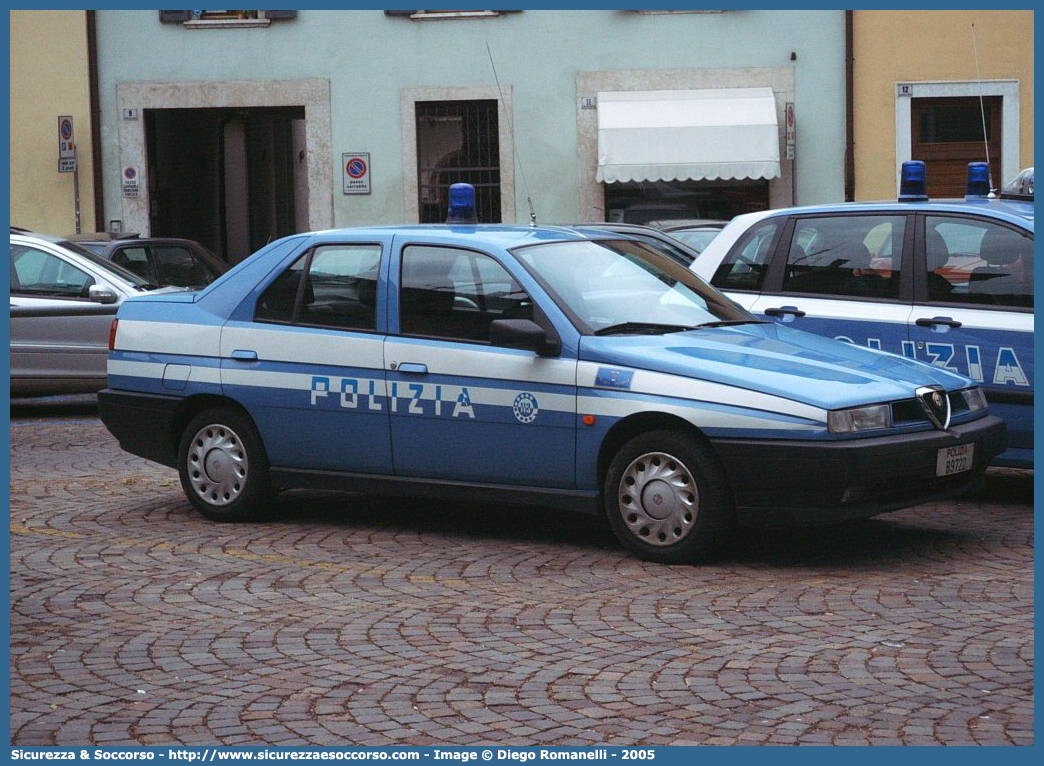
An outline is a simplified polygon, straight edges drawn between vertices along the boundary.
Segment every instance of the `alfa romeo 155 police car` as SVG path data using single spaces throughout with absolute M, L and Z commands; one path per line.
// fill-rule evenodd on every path
M 989 169 L 985 163 L 972 163 L 965 200 L 928 200 L 924 162 L 905 163 L 899 201 L 798 207 L 747 214 L 734 219 L 694 262 L 693 270 L 750 311 L 790 327 L 904 355 L 969 377 L 983 386 L 991 411 L 1007 422 L 1010 445 L 994 464 L 1027 468 L 1033 467 L 1033 273 L 1034 216 L 1031 169 L 1012 192 L 989 197 Z
M 126 451 L 178 469 L 186 496 L 203 515 L 215 520 L 243 520 L 258 512 L 278 488 L 313 487 L 553 506 L 605 515 L 617 537 L 639 556 L 666 562 L 694 561 L 711 553 L 733 523 L 779 524 L 869 516 L 965 489 L 1005 445 L 1005 425 L 989 413 L 979 386 L 952 371 L 760 321 L 694 276 L 686 268 L 642 242 L 606 231 L 515 225 L 431 225 L 325 231 L 291 236 L 268 245 L 201 291 L 127 300 L 111 329 L 108 389 L 98 395 L 102 419 Z

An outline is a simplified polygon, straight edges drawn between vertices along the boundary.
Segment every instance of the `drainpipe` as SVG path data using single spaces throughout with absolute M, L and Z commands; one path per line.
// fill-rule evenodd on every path
M 845 201 L 854 201 L 855 179 L 854 144 L 854 95 L 853 91 L 854 75 L 853 11 L 848 9 L 845 13 L 845 40 L 846 118 L 845 183 Z
M 101 122 L 98 79 L 97 46 L 96 19 L 94 10 L 86 10 L 86 24 L 88 63 L 90 121 L 91 135 L 92 173 L 95 219 L 94 231 L 106 231 L 102 183 Z

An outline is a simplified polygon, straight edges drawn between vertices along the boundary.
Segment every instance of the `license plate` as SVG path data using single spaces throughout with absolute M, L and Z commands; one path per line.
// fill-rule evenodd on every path
M 974 443 L 939 449 L 937 463 L 936 476 L 947 476 L 963 472 L 971 469 L 973 465 Z

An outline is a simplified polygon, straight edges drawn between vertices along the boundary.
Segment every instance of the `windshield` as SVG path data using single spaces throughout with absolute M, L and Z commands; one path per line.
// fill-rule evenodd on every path
M 758 320 L 668 256 L 641 242 L 622 240 L 601 240 L 551 243 L 528 246 L 514 250 L 516 257 L 543 285 L 582 332 L 592 334 L 614 328 L 630 333 L 679 331 L 710 323 L 754 322 Z
M 136 287 L 142 288 L 155 287 L 150 282 L 131 271 L 74 242 L 68 241 L 61 241 L 61 246 L 86 258 L 95 265 L 117 276 Z
M 673 236 L 691 247 L 700 254 L 710 242 L 720 233 L 721 229 L 697 229 L 695 230 L 679 230 L 668 232 Z

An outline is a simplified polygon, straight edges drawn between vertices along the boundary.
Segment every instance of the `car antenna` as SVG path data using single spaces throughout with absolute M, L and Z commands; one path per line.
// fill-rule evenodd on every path
M 513 156 L 518 165 L 526 192 L 526 197 L 529 209 L 530 219 L 530 226 L 537 227 L 537 219 L 529 190 L 528 184 L 522 163 L 517 148 L 510 112 L 505 104 L 502 91 L 492 55 L 489 45 L 487 40 L 486 46 L 493 74 L 500 98 L 500 102 L 505 105 L 505 113 L 511 138 Z
M 981 73 L 977 48 L 977 37 L 974 22 L 971 25 L 973 40 L 973 45 L 976 67 L 978 85 L 980 106 L 986 162 L 989 170 L 989 182 L 990 190 L 988 196 L 994 199 L 996 190 L 993 184 L 992 169 L 989 156 L 989 148 L 987 136 Z

